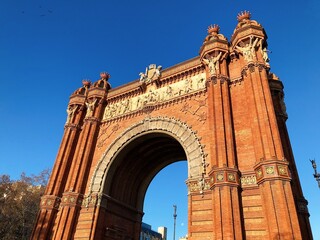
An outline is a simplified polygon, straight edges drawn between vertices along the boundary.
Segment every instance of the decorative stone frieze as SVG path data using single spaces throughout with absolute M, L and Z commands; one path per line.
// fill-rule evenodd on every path
M 290 181 L 291 179 L 288 167 L 288 162 L 285 160 L 264 160 L 259 163 L 255 166 L 255 170 L 257 182 L 257 184 L 259 184 L 264 181 L 267 181 L 279 179 Z
M 53 195 L 45 195 L 41 197 L 40 208 L 43 209 L 53 209 L 57 210 L 59 209 L 60 201 L 61 203 L 61 198 L 58 197 Z
M 257 183 L 257 178 L 256 174 L 242 174 L 241 179 L 240 177 L 241 187 L 244 188 L 252 187 L 256 187 L 258 186 Z
M 73 131 L 80 130 L 81 130 L 81 126 L 78 124 L 73 124 L 69 123 L 65 125 L 65 129 L 69 129 Z
M 183 80 L 160 88 L 151 89 L 147 89 L 147 92 L 129 99 L 129 98 L 116 102 L 112 102 L 107 105 L 104 111 L 103 120 L 107 120 L 122 116 L 128 114 L 141 110 L 148 111 L 158 105 L 173 101 L 175 99 L 183 97 L 206 88 L 205 81 L 205 74 L 199 74 Z
M 72 192 L 64 192 L 61 198 L 61 202 L 60 206 L 62 207 L 67 206 L 76 206 L 80 207 L 82 204 L 83 199 L 83 195 L 78 193 Z
M 210 171 L 209 175 L 211 178 L 211 184 L 210 186 L 212 190 L 215 187 L 224 185 L 235 186 L 239 186 L 240 183 L 239 174 L 238 170 L 235 168 L 231 168 L 225 167 L 219 168 L 215 167 Z
M 198 195 L 199 194 L 203 195 L 206 191 L 210 190 L 210 185 L 211 179 L 207 177 L 206 178 L 192 179 L 188 179 L 186 182 L 188 189 L 188 194 L 194 194 Z

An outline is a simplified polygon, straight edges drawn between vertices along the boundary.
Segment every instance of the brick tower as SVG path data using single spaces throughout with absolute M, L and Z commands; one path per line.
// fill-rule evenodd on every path
M 284 102 L 283 84 L 276 75 L 270 72 L 266 34 L 262 26 L 250 18 L 250 12 L 244 11 L 237 16 L 238 22 L 230 41 L 220 33 L 219 25 L 210 25 L 198 56 L 166 69 L 151 63 L 137 80 L 114 89 L 109 86 L 109 73 L 101 73 L 99 80 L 94 83 L 84 80 L 82 86 L 71 95 L 67 110 L 68 114 L 63 137 L 49 183 L 42 199 L 39 215 L 31 239 L 129 239 L 138 240 L 142 223 L 144 197 L 148 186 L 155 175 L 162 169 L 173 162 L 186 160 L 188 164 L 188 197 L 188 240 L 239 239 L 312 239 L 306 200 L 303 196 L 286 127 L 287 115 Z

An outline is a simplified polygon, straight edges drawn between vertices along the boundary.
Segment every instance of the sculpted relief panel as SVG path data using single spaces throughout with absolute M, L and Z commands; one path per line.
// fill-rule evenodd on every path
M 192 93 L 205 88 L 206 87 L 205 78 L 205 73 L 202 73 L 195 76 L 190 77 L 186 79 L 158 89 L 147 88 L 146 93 L 140 95 L 135 97 L 118 102 L 108 104 L 106 108 L 104 113 L 103 120 L 108 120 L 121 115 L 140 110 L 146 106 L 160 103 L 168 101 L 178 97 Z

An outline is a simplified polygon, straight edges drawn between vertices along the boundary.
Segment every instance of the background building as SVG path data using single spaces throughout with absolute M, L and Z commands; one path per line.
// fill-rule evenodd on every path
M 151 225 L 147 224 L 142 222 L 141 229 L 140 240 L 163 240 L 165 239 L 161 237 L 163 236 L 161 233 L 154 231 L 151 229 Z M 164 228 L 166 231 L 166 228 L 162 227 L 160 228 Z
M 162 240 L 167 240 L 167 228 L 162 226 L 160 227 L 158 227 L 158 231 L 162 236 Z

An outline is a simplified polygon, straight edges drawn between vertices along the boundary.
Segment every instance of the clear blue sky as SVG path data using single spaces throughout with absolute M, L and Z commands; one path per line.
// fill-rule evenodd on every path
M 46 168 L 52 168 L 61 139 L 66 118 L 66 109 L 70 94 L 81 85 L 82 79 L 98 80 L 100 71 L 108 71 L 111 75 L 110 83 L 115 87 L 138 78 L 141 71 L 151 63 L 160 64 L 165 68 L 193 57 L 197 55 L 209 25 L 215 23 L 220 25 L 222 33 L 229 39 L 237 23 L 236 16 L 241 10 L 250 10 L 253 18 L 262 24 L 268 35 L 271 69 L 283 81 L 285 88 L 285 99 L 289 117 L 287 125 L 305 197 L 309 202 L 310 218 L 315 239 L 320 239 L 320 191 L 312 175 L 313 171 L 308 159 L 315 158 L 320 168 L 319 120 L 320 116 L 319 100 L 320 76 L 319 46 L 320 30 L 320 4 L 318 0 L 273 1 L 216 1 L 210 0 L 194 1 L 143 0 L 139 1 L 65 0 L 1 0 L 0 5 L 0 80 L 2 88 L 0 95 L 1 118 L 0 123 L 0 174 L 8 174 L 16 179 L 22 171 L 35 174 Z M 184 181 L 187 175 L 186 162 L 181 162 L 162 170 L 152 183 L 147 193 L 145 205 L 145 220 L 155 229 L 160 225 L 167 225 L 169 237 L 172 237 L 173 216 L 173 204 L 178 204 L 177 237 L 184 235 L 187 230 L 186 189 Z

